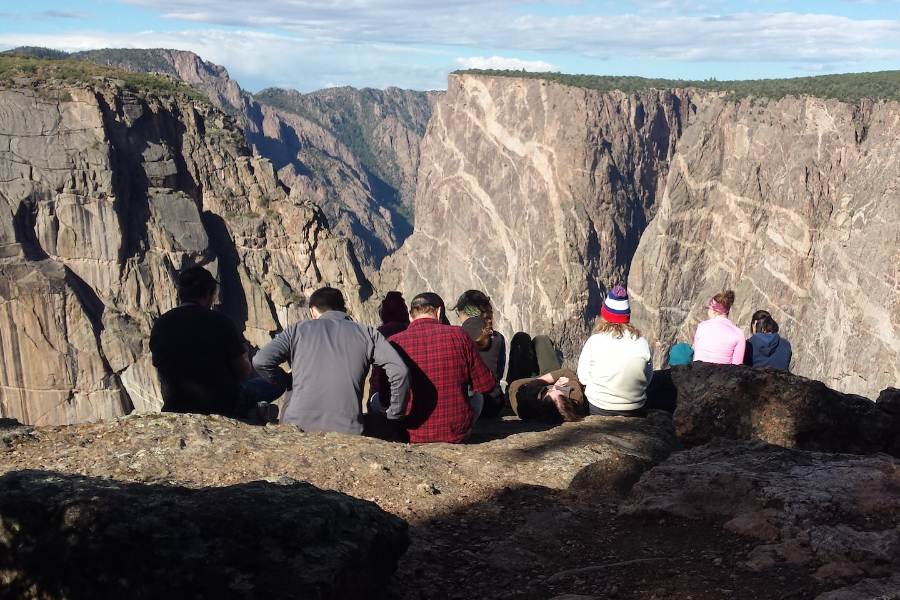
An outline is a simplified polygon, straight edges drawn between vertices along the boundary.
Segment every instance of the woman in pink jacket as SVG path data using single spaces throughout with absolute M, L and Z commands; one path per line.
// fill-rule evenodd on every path
M 728 290 L 712 297 L 708 304 L 708 319 L 698 325 L 694 340 L 694 361 L 699 361 L 720 364 L 742 364 L 744 359 L 745 343 L 743 332 L 729 320 L 728 316 L 735 299 L 734 291 Z

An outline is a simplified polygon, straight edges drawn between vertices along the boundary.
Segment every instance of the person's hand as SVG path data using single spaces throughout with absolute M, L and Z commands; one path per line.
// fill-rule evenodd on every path
M 567 386 L 570 380 L 566 377 L 560 377 L 555 383 L 556 386 L 558 386 L 562 387 Z

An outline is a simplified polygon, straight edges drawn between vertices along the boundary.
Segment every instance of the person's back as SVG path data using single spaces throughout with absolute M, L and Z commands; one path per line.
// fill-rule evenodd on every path
M 210 309 L 217 284 L 210 273 L 200 267 L 193 267 L 179 274 L 179 293 L 184 303 L 160 316 L 152 327 L 149 344 L 153 362 L 159 373 L 163 397 L 163 411 L 238 416 L 240 380 L 249 373 L 244 340 L 231 320 L 225 315 Z
M 724 317 L 718 317 L 701 322 L 698 326 L 693 345 L 694 351 L 693 361 L 721 364 L 743 364 L 743 351 L 745 343 L 743 332 L 728 319 Z
M 647 340 L 641 336 L 635 336 L 627 332 L 618 338 L 611 332 L 594 333 L 587 341 L 579 357 L 578 370 L 578 379 L 584 385 L 586 397 L 591 405 L 606 411 L 628 411 L 642 408 L 646 400 L 646 389 L 652 377 L 652 355 Z
M 747 342 L 745 363 L 756 368 L 772 368 L 785 370 L 789 369 L 792 356 L 792 349 L 789 341 L 779 335 L 777 323 L 769 315 L 760 319 L 754 323 L 755 332 Z
M 281 422 L 295 425 L 305 431 L 331 431 L 358 434 L 363 432 L 361 405 L 364 379 L 372 363 L 384 367 L 391 389 L 391 406 L 388 412 L 388 419 L 398 419 L 402 417 L 407 385 L 407 369 L 396 352 L 376 329 L 353 322 L 344 311 L 343 297 L 336 289 L 324 288 L 309 298 L 314 319 L 300 322 L 290 326 L 280 333 L 254 357 L 253 363 L 260 374 L 270 380 L 275 378 L 275 370 L 285 359 L 291 363 L 292 388 L 290 400 L 283 411 Z M 315 296 L 324 290 L 326 294 L 336 293 L 336 297 L 323 302 Z
M 708 319 L 698 324 L 693 345 L 694 355 L 692 360 L 703 362 L 719 364 L 732 364 L 739 365 L 743 363 L 745 350 L 745 339 L 742 331 L 729 320 L 728 316 L 735 299 L 734 291 L 728 290 L 711 298 L 708 303 Z
M 506 360 L 506 342 L 504 336 L 497 331 L 493 331 L 490 335 L 484 348 L 478 348 L 479 355 L 494 376 L 497 383 L 503 378 Z M 462 328 L 474 342 L 479 339 L 483 328 L 484 321 L 479 317 L 470 317 L 463 322 L 461 326 Z
M 461 328 L 442 324 L 438 320 L 438 301 L 435 294 L 426 293 L 413 298 L 411 313 L 414 317 L 408 328 L 390 338 L 408 364 L 410 375 L 410 402 L 404 424 L 412 443 L 439 442 L 461 442 L 470 431 L 475 413 L 469 403 L 468 392 L 484 393 L 492 391 L 496 384 L 493 376 L 479 356 L 473 341 Z
M 627 292 L 622 286 L 615 286 L 608 294 L 601 308 L 600 318 L 594 333 L 586 342 L 579 357 L 577 375 L 588 401 L 591 414 L 641 415 L 646 399 L 646 389 L 653 375 L 652 357 L 648 342 L 630 322 L 630 308 Z

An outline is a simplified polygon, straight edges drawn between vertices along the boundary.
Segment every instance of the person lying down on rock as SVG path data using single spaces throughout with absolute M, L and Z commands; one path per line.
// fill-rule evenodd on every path
M 587 405 L 585 401 L 582 388 L 575 373 L 566 369 L 560 369 L 535 378 L 520 379 L 511 383 L 508 390 L 511 407 L 518 417 L 523 420 L 534 420 L 546 423 L 557 424 L 565 421 L 569 422 L 582 420 L 587 413 Z

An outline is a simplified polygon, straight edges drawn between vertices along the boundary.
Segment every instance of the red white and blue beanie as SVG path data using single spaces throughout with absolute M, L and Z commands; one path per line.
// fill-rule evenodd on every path
M 601 308 L 601 317 L 608 322 L 621 324 L 630 322 L 630 309 L 627 292 L 622 286 L 617 286 L 608 292 L 607 296 Z

